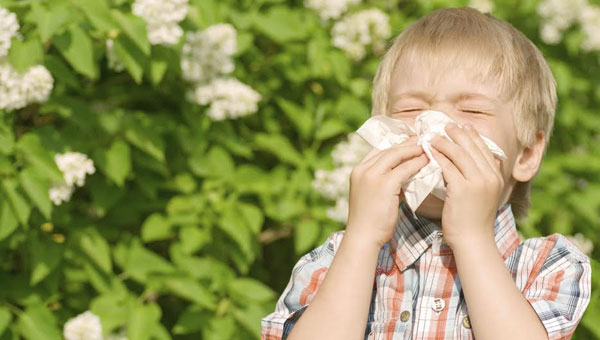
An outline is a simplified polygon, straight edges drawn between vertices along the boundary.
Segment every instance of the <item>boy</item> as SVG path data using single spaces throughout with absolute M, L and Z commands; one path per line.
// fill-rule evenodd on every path
M 403 143 L 384 150 L 373 150 L 353 169 L 350 180 L 350 206 L 346 229 L 331 234 L 326 242 L 302 257 L 294 267 L 289 283 L 277 303 L 275 311 L 262 319 L 262 340 L 343 339 L 528 339 L 570 339 L 590 300 L 591 270 L 590 259 L 560 233 L 521 241 L 514 220 L 525 216 L 529 202 L 529 183 L 538 171 L 552 128 L 556 103 L 555 81 L 543 56 L 531 41 L 509 24 L 471 8 L 453 8 L 434 11 L 411 25 L 397 37 L 379 65 L 374 81 L 372 114 L 384 114 L 413 124 L 415 116 L 427 109 L 443 111 L 460 125 L 448 124 L 445 130 L 455 143 L 439 136 L 432 140 L 432 154 L 442 169 L 448 195 L 444 201 L 430 194 L 416 211 L 416 219 L 402 198 L 401 185 L 427 163 L 428 159 L 414 136 Z M 506 153 L 506 160 L 495 159 L 478 134 L 492 139 Z

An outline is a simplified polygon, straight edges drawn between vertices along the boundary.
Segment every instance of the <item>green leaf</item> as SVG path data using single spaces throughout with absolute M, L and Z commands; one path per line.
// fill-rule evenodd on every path
M 256 133 L 254 136 L 254 142 L 257 147 L 273 154 L 282 161 L 297 166 L 301 165 L 303 162 L 301 155 L 299 153 L 291 143 L 289 139 L 281 135 L 276 134 Z
M 303 220 L 294 226 L 294 248 L 296 254 L 300 254 L 304 253 L 312 247 L 315 243 L 320 235 L 321 229 L 318 224 L 315 220 L 309 219 L 311 220 Z
M 275 292 L 270 288 L 261 282 L 251 278 L 238 278 L 230 283 L 229 288 L 229 292 L 233 300 L 251 303 L 256 302 L 267 302 L 273 300 L 276 296 Z
M 119 35 L 119 37 L 114 40 L 114 50 L 117 56 L 124 64 L 129 73 L 137 84 L 141 84 L 145 65 L 147 59 L 142 52 L 134 43 L 130 38 L 124 35 Z
M 8 178 L 3 180 L 2 181 L 2 189 L 5 194 L 11 208 L 14 214 L 20 223 L 24 227 L 28 227 L 28 220 L 31 212 L 31 208 L 25 198 L 21 195 L 17 189 L 17 182 L 13 179 Z
M 149 56 L 151 51 L 151 46 L 147 37 L 146 22 L 141 18 L 129 13 L 125 13 L 118 10 L 111 10 L 112 16 L 119 26 L 123 31 L 139 49 L 144 55 Z
M 149 274 L 154 273 L 172 273 L 175 269 L 172 264 L 162 257 L 155 253 L 145 248 L 137 242 L 134 242 L 130 249 L 124 266 L 124 270 L 135 279 L 140 282 L 145 282 Z
M 162 279 L 162 283 L 164 288 L 180 297 L 195 303 L 205 308 L 213 310 L 216 306 L 215 298 L 208 289 L 203 286 L 194 279 L 189 277 L 179 275 Z
M 235 165 L 233 160 L 227 151 L 223 148 L 219 146 L 214 146 L 205 154 L 195 154 L 189 159 L 188 163 L 193 173 L 199 176 L 210 176 L 220 178 L 228 178 L 233 175 L 235 169 Z
M 33 66 L 42 62 L 43 58 L 43 49 L 40 41 L 35 38 L 29 38 L 28 40 L 22 41 L 13 38 L 8 57 L 12 65 L 19 73 L 23 73 Z
M 47 308 L 40 304 L 34 304 L 26 308 L 25 311 L 18 314 L 18 318 L 19 318 L 17 326 L 21 334 L 28 340 L 61 340 L 62 338 L 54 316 Z
M 259 233 L 262 227 L 264 221 L 264 217 L 261 209 L 253 205 L 241 202 L 238 202 L 237 206 L 245 221 L 250 230 L 255 234 Z
M 145 305 L 139 305 L 134 308 L 130 316 L 127 329 L 127 336 L 128 340 L 150 340 L 153 334 L 153 330 L 159 322 L 162 313 L 160 308 L 156 303 L 152 303 Z
M 99 31 L 103 32 L 107 32 L 110 30 L 115 29 L 117 25 L 111 14 L 110 10 L 105 0 L 78 0 L 72 3 L 78 7 L 84 12 L 86 16 L 90 21 Z
M 75 234 L 76 243 L 80 250 L 99 268 L 107 274 L 112 273 L 112 264 L 110 254 L 110 247 L 107 241 L 100 233 L 100 232 L 93 227 L 88 227 L 83 229 Z
M 312 131 L 313 119 L 312 115 L 310 113 L 294 103 L 283 98 L 276 98 L 277 103 L 286 115 L 292 122 L 296 127 L 303 139 L 307 140 L 309 138 Z
M 53 38 L 53 43 L 65 58 L 76 71 L 94 80 L 98 78 L 99 72 L 96 64 L 94 60 L 92 42 L 86 32 L 75 22 L 74 24 L 70 25 L 68 31 L 60 35 Z
M 132 144 L 162 163 L 164 163 L 165 159 L 164 152 L 165 146 L 162 138 L 153 131 L 142 126 L 136 121 L 132 121 L 128 126 L 125 135 L 126 139 Z
M 30 199 L 45 217 L 45 218 L 49 220 L 51 216 L 52 206 L 48 192 L 49 188 L 49 183 L 47 179 L 42 176 L 37 169 L 38 168 L 28 167 L 19 173 L 19 179 L 21 186 Z
M 243 253 L 249 258 L 253 258 L 252 249 L 252 236 L 242 216 L 240 216 L 234 209 L 225 209 L 218 222 L 219 227 L 233 240 L 237 243 Z
M 15 140 L 14 134 L 11 128 L 10 128 L 6 125 L 2 123 L 0 123 L 0 153 L 5 154 L 9 154 L 13 151 Z
M 169 221 L 166 217 L 159 213 L 153 213 L 143 222 L 141 233 L 141 237 L 144 242 L 150 242 L 158 240 L 168 239 L 172 236 L 171 225 Z
M 12 320 L 12 315 L 7 307 L 0 307 L 0 335 L 2 335 L 5 331 Z
M 345 133 L 348 129 L 346 125 L 342 122 L 337 119 L 329 119 L 324 122 L 320 126 L 316 128 L 315 138 L 318 140 L 322 140 L 333 137 L 340 134 Z
M 32 266 L 30 281 L 30 285 L 35 285 L 41 281 L 61 262 L 63 254 L 63 247 L 60 245 L 50 240 L 33 238 L 30 243 L 30 247 Z
M 199 331 L 203 329 L 208 323 L 213 313 L 207 310 L 200 306 L 196 305 L 190 305 L 180 314 L 175 324 L 172 329 L 172 333 L 175 335 L 194 333 Z
M 37 25 L 37 30 L 43 42 L 47 41 L 57 33 L 61 32 L 64 28 L 65 24 L 68 22 L 70 13 L 69 8 L 64 3 L 56 2 L 49 8 L 43 5 L 39 2 L 31 2 L 32 12 L 36 18 L 35 21 Z
M 16 151 L 30 163 L 33 166 L 37 169 L 39 174 L 43 174 L 47 178 L 52 181 L 59 182 L 63 181 L 63 174 L 58 168 L 50 152 L 43 146 L 39 136 L 33 133 L 25 133 L 17 142 L 16 147 Z
M 281 44 L 291 41 L 302 39 L 307 37 L 312 27 L 309 16 L 303 15 L 307 12 L 300 11 L 296 11 L 284 6 L 274 6 L 269 8 L 266 14 L 257 15 L 254 22 L 256 29 L 268 36 L 268 37 Z
M 186 254 L 191 254 L 199 250 L 211 241 L 210 231 L 206 229 L 202 229 L 196 225 L 190 225 L 180 228 L 179 238 L 181 243 L 182 249 Z
M 114 141 L 108 150 L 103 154 L 102 161 L 99 161 L 99 166 L 103 169 L 107 176 L 111 180 L 120 187 L 123 187 L 125 180 L 131 171 L 131 155 L 129 145 L 121 140 L 119 139 Z
M 4 240 L 7 237 L 13 233 L 17 228 L 19 224 L 16 216 L 14 212 L 7 199 L 2 199 L 0 206 L 0 241 Z

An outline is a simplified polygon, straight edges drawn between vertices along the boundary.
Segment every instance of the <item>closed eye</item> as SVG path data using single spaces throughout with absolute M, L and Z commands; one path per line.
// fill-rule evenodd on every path
M 461 111 L 469 113 L 473 113 L 484 114 L 486 113 L 482 111 L 472 110 L 461 110 Z

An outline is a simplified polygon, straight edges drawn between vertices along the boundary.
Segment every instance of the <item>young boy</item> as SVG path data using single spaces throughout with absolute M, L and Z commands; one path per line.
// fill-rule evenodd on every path
M 396 38 L 379 65 L 374 81 L 372 115 L 383 114 L 414 124 L 414 117 L 425 110 L 443 111 L 460 125 L 448 124 L 445 130 L 455 143 L 440 137 L 432 139 L 433 155 L 442 170 L 448 193 L 444 201 L 430 194 L 419 207 L 414 218 L 401 193 L 401 185 L 429 161 L 415 137 L 385 150 L 373 150 L 353 169 L 350 180 L 350 207 L 346 229 L 331 234 L 326 242 L 302 257 L 293 268 L 289 283 L 278 301 L 274 312 L 264 317 L 261 323 L 263 340 L 342 339 L 503 339 L 570 339 L 590 300 L 591 270 L 589 258 L 561 234 L 520 240 L 515 221 L 525 215 L 528 207 L 530 182 L 538 171 L 552 129 L 556 102 L 555 80 L 541 53 L 530 40 L 508 23 L 471 8 L 453 8 L 434 11 L 411 25 Z M 478 134 L 492 139 L 506 153 L 506 160 L 495 159 Z

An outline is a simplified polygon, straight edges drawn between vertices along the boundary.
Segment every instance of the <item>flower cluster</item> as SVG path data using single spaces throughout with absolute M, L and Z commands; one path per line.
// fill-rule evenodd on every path
M 24 74 L 19 74 L 12 66 L 6 58 L 0 58 L 0 109 L 11 110 L 21 109 L 31 103 L 41 103 L 46 101 L 50 95 L 54 85 L 54 79 L 47 69 L 42 65 L 37 65 L 30 67 Z
M 95 171 L 93 161 L 84 154 L 77 152 L 67 152 L 62 154 L 55 154 L 55 160 L 56 164 L 63 174 L 64 181 L 59 183 L 54 183 L 52 187 L 48 190 L 50 198 L 56 206 L 60 204 L 64 201 L 69 201 L 76 185 L 77 186 L 82 187 L 85 183 L 86 174 L 93 174 Z
M 470 0 L 469 4 L 469 8 L 470 7 L 474 8 L 484 13 L 490 13 L 494 10 L 494 5 L 493 1 L 489 0 Z
M 205 85 L 199 85 L 192 91 L 188 94 L 190 100 L 201 105 L 206 105 L 211 104 L 206 114 L 214 120 L 222 120 L 228 118 L 237 118 L 257 111 L 258 107 L 257 103 L 261 98 L 260 94 L 247 85 L 242 83 L 235 78 L 217 78 Z
M 190 32 L 186 34 L 186 41 L 182 49 L 181 66 L 183 78 L 192 82 L 206 82 L 218 76 L 231 73 L 235 66 L 232 57 L 236 50 L 237 46 L 237 33 L 235 29 L 232 25 L 225 23 L 219 23 L 211 26 L 202 31 Z
M 102 327 L 99 317 L 90 311 L 86 311 L 69 320 L 64 324 L 63 331 L 63 335 L 66 340 L 102 340 Z
M 349 178 L 352 170 L 372 148 L 364 139 L 354 132 L 347 135 L 347 140 L 341 142 L 336 145 L 331 153 L 335 168 L 333 170 L 317 169 L 315 172 L 315 178 L 312 183 L 312 187 L 320 193 L 327 199 L 336 201 L 335 206 L 327 208 L 327 215 L 332 219 L 344 223 L 347 221 L 349 206 Z
M 183 29 L 177 24 L 186 17 L 188 10 L 188 0 L 135 0 L 132 6 L 132 13 L 146 20 L 148 34 L 148 38 L 151 44 L 156 45 L 161 44 L 172 45 L 177 43 L 183 34 Z
M 16 15 L 4 8 L 0 7 L 0 57 L 7 55 L 10 47 L 12 38 L 17 35 L 19 28 L 19 24 Z
M 219 23 L 206 28 L 205 30 L 187 33 L 185 43 L 182 50 L 181 66 L 183 78 L 193 84 L 193 89 L 187 93 L 188 100 L 201 105 L 210 105 L 206 114 L 213 120 L 233 119 L 253 113 L 258 110 L 258 102 L 261 98 L 260 94 L 247 85 L 232 77 L 225 76 L 234 70 L 235 66 L 232 56 L 236 52 L 237 44 L 237 32 L 232 25 L 225 23 Z
M 567 235 L 566 237 L 576 246 L 584 253 L 589 256 L 590 256 L 594 246 L 592 241 L 588 239 L 583 235 L 581 233 L 577 233 L 574 235 Z
M 379 53 L 385 49 L 386 43 L 386 39 L 390 37 L 391 33 L 388 16 L 377 8 L 363 10 L 346 16 L 335 24 L 332 29 L 333 45 L 345 51 L 348 56 L 357 62 L 366 56 L 366 46 L 371 45 L 374 52 Z
M 106 338 L 103 338 L 101 321 L 99 317 L 92 312 L 88 310 L 70 319 L 64 324 L 63 331 L 63 335 L 66 340 L 127 340 L 127 337 L 122 333 L 109 334 Z
M 542 20 L 540 31 L 541 38 L 545 43 L 552 44 L 556 44 L 560 42 L 565 31 L 574 24 L 579 24 L 583 33 L 584 37 L 581 47 L 584 51 L 600 50 L 600 6 L 588 3 L 588 0 L 544 0 L 537 6 L 537 11 Z
M 362 1 L 360 0 L 305 0 L 304 3 L 306 7 L 316 11 L 319 15 L 322 21 L 326 21 L 330 19 L 338 19 L 343 13 L 347 11 L 350 6 L 358 4 Z

